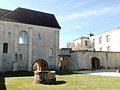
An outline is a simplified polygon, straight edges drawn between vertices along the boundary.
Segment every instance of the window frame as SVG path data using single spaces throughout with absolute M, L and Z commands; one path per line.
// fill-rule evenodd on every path
M 110 35 L 107 35 L 106 38 L 106 42 L 110 42 Z
M 102 51 L 102 49 L 104 48 L 100 47 L 100 51 Z
M 110 51 L 110 46 L 107 46 L 107 51 Z
M 53 58 L 53 48 L 49 48 L 49 58 Z
M 3 53 L 8 53 L 8 43 L 3 43 Z
M 19 34 L 19 44 L 28 44 L 28 33 L 25 31 L 21 31 Z
M 95 39 L 93 39 L 93 45 L 95 45 Z
M 23 55 L 21 54 L 19 54 L 19 60 L 23 60 Z
M 88 42 L 89 41 L 85 40 L 85 46 L 88 46 Z
M 102 42 L 102 37 L 99 37 L 99 44 L 103 43 Z

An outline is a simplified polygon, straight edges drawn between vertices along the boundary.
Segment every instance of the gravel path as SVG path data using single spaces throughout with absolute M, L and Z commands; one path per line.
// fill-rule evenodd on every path
M 80 73 L 94 75 L 107 76 L 111 76 L 120 77 L 120 73 L 117 72 L 117 69 L 103 69 L 101 70 L 97 70 L 93 71 L 89 70 L 81 71 L 74 71 L 74 73 Z

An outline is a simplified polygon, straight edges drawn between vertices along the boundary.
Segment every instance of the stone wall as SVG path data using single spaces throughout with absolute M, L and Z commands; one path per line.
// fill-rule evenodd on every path
M 69 66 L 70 70 L 75 70 L 88 69 L 92 69 L 92 61 L 91 61 L 93 57 L 95 57 L 99 59 L 100 61 L 100 66 L 102 69 L 107 68 L 105 69 L 110 68 L 116 68 L 120 67 L 120 52 L 102 52 L 98 51 L 100 52 L 95 51 L 97 52 L 91 51 L 71 51 L 70 54 L 69 62 Z
M 58 68 L 58 61 L 59 43 L 59 29 L 55 28 L 53 28 L 41 26 L 26 24 L 11 22 L 4 21 L 0 21 L 0 71 L 4 71 L 21 70 L 32 70 L 32 65 L 36 60 L 41 59 L 45 59 L 49 66 L 49 68 Z M 19 34 L 22 30 L 23 31 L 27 32 L 28 36 L 28 44 L 19 44 Z M 6 43 L 8 44 L 8 51 L 7 53 L 3 53 L 3 44 Z M 49 50 L 52 49 L 52 54 L 53 55 L 49 56 Z M 21 54 L 22 56 L 22 60 L 20 60 Z

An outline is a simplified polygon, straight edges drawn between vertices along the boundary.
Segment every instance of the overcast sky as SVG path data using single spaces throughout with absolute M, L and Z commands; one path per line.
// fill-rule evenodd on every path
M 113 28 L 120 27 L 120 0 L 0 0 L 0 8 L 12 10 L 16 9 L 17 7 L 21 7 L 44 12 L 55 14 L 56 17 L 61 27 L 60 34 L 60 46 L 61 48 L 66 46 L 66 42 L 70 42 L 82 36 L 86 35 L 90 33 L 96 34 L 109 30 Z

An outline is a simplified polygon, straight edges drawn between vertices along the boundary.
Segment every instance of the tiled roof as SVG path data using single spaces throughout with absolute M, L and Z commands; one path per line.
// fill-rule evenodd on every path
M 22 23 L 36 25 L 44 26 L 56 28 L 61 28 L 58 23 L 54 15 L 55 14 L 50 14 L 38 11 L 31 10 L 29 9 L 22 8 L 18 8 L 16 9 L 10 13 L 5 15 L 0 18 L 1 20 L 17 22 Z
M 0 9 L 0 17 L 11 12 L 10 10 Z

